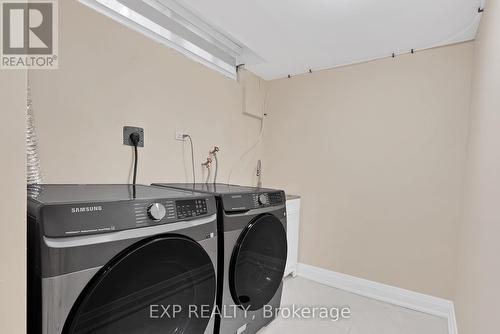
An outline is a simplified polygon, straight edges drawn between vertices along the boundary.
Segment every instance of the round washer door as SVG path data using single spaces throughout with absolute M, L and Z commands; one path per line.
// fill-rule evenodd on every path
M 63 334 L 103 334 L 118 333 L 122 334 L 143 333 L 153 334 L 158 333 L 204 333 L 210 319 L 210 314 L 205 310 L 212 311 L 216 292 L 216 280 L 214 267 L 208 254 L 197 242 L 185 237 L 174 235 L 166 235 L 139 242 L 118 255 L 98 272 L 81 294 L 70 313 L 63 330 Z M 188 313 L 196 309 L 197 313 Z
M 287 251 L 287 246 L 286 231 L 279 219 L 273 215 L 268 214 L 256 217 L 242 232 L 234 249 L 229 270 L 229 283 L 232 296 L 236 304 L 252 311 L 260 309 L 272 299 L 279 287 L 283 278 L 286 263 Z

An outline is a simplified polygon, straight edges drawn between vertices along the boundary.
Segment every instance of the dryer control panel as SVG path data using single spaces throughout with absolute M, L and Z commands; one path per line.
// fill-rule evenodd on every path
M 279 191 L 275 192 L 264 192 L 244 194 L 230 194 L 222 196 L 224 208 L 225 212 L 231 212 L 246 211 L 256 209 L 269 207 L 273 206 L 282 205 L 285 203 L 285 196 L 284 192 Z
M 257 208 L 271 206 L 278 205 L 283 203 L 283 199 L 282 192 L 274 192 L 272 193 L 260 193 L 252 194 L 252 202 L 253 208 Z
M 278 205 L 283 203 L 283 197 L 281 192 L 274 192 L 272 193 L 265 193 L 253 194 L 252 196 L 252 200 L 254 208 L 269 206 Z

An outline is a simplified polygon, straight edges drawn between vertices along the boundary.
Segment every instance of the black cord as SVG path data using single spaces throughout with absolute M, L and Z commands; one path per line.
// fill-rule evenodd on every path
M 138 158 L 138 146 L 136 145 L 134 145 L 134 165 L 133 180 L 133 184 L 136 185 L 137 172 Z
M 133 180 L 133 184 L 135 187 L 137 178 L 138 160 L 138 145 L 140 141 L 140 137 L 139 133 L 135 132 L 130 135 L 130 139 L 132 143 L 134 146 L 134 163 Z

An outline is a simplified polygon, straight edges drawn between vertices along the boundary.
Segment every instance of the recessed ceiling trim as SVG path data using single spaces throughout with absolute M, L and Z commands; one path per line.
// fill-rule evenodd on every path
M 177 2 L 172 0 L 142 0 L 142 1 L 161 12 L 165 15 L 178 22 L 198 35 L 226 50 L 229 53 L 236 57 L 240 56 L 243 52 L 243 48 L 239 44 L 215 29 Z
M 237 80 L 236 67 L 237 58 L 241 55 L 242 49 L 239 45 L 228 39 L 222 38 L 223 34 L 205 25 L 193 15 L 189 21 L 187 11 L 180 10 L 181 6 L 173 8 L 166 7 L 167 0 L 158 0 L 134 1 L 127 4 L 127 0 L 78 0 L 82 3 L 102 14 L 132 29 L 137 31 L 158 42 L 174 49 L 192 59 L 234 80 Z M 180 13 L 174 10 L 179 9 Z

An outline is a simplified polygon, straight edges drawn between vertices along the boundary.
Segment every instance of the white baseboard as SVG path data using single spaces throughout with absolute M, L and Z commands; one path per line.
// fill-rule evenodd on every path
M 449 334 L 458 334 L 453 301 L 448 300 L 411 291 L 387 285 L 320 268 L 305 264 L 299 263 L 297 267 L 297 275 L 319 283 L 350 292 L 366 297 L 396 305 L 421 312 L 444 318 L 448 321 Z

